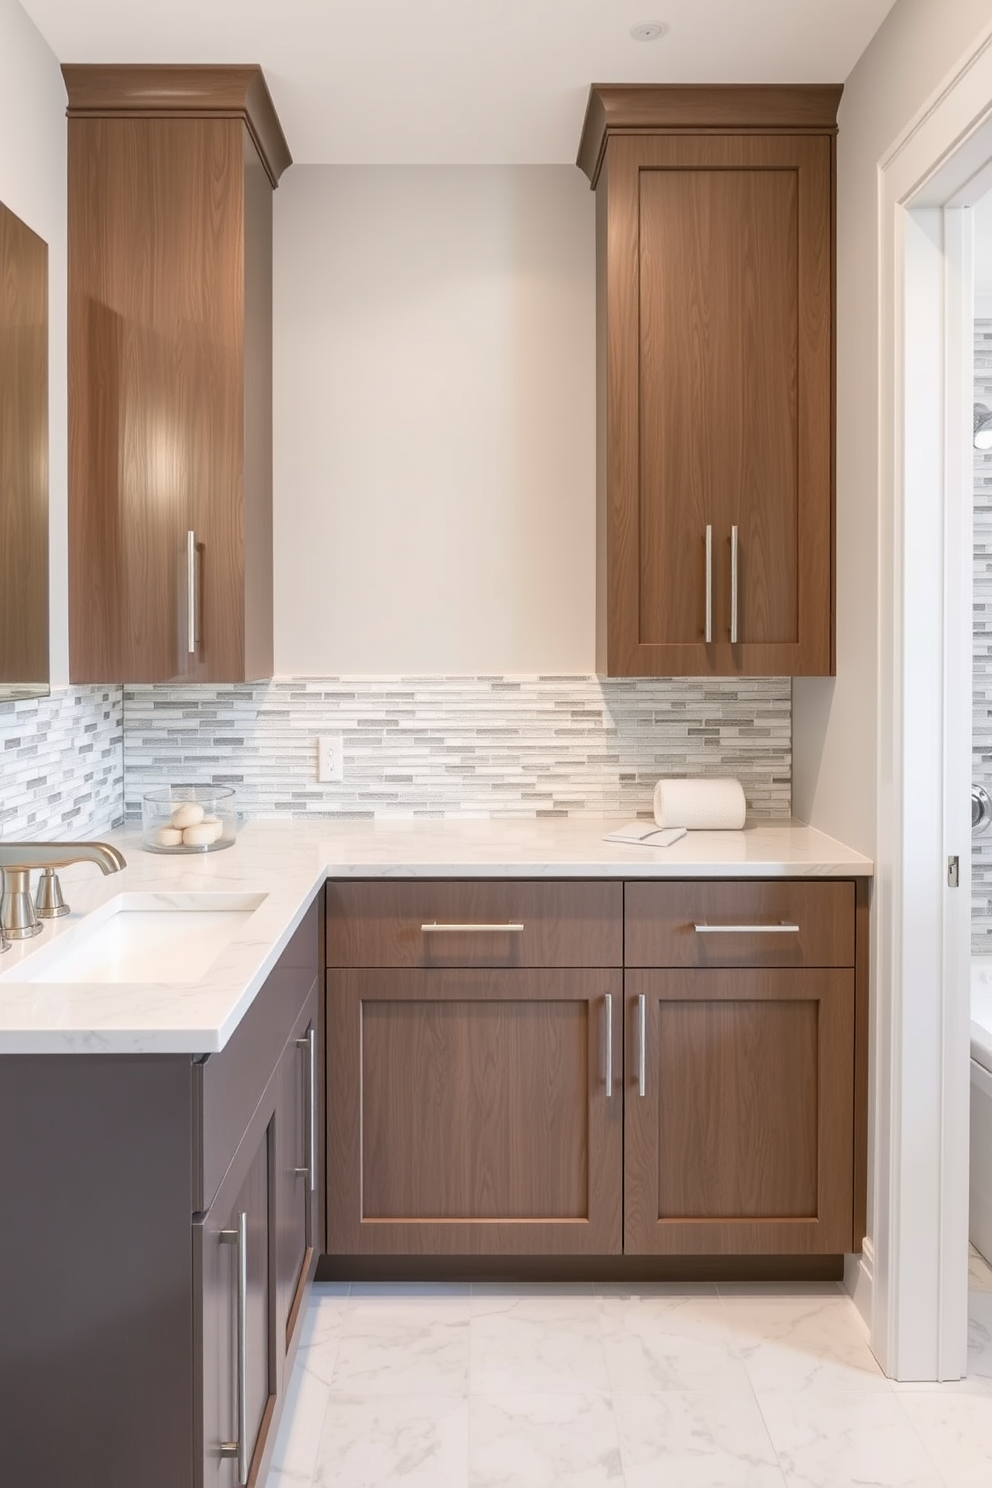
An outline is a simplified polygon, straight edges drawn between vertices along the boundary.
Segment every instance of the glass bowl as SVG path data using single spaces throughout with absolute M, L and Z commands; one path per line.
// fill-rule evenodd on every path
M 142 827 L 143 845 L 146 850 L 159 853 L 200 853 L 219 850 L 233 845 L 237 832 L 236 791 L 225 786 L 185 784 L 161 787 L 142 795 Z

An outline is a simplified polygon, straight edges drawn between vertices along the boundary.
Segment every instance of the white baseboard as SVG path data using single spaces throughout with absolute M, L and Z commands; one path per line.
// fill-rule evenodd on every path
M 867 1327 L 871 1333 L 873 1321 L 873 1282 L 874 1254 L 872 1242 L 867 1236 L 863 1243 L 863 1249 L 861 1255 L 851 1254 L 845 1256 L 844 1283 Z

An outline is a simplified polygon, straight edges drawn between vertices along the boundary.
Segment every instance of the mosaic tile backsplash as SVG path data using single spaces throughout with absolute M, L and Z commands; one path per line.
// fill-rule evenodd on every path
M 60 689 L 47 698 L 0 702 L 0 839 L 15 840 L 21 837 L 72 840 L 96 836 L 120 824 L 123 818 L 123 693 L 118 685 Z
M 992 792 L 992 452 L 974 451 L 973 736 L 973 780 Z M 972 839 L 972 928 L 973 950 L 992 953 L 992 833 Z M 975 369 L 974 400 L 992 408 L 992 319 L 979 319 L 975 325 Z
M 142 791 L 164 783 L 201 782 L 233 784 L 244 816 L 458 817 L 483 816 L 650 815 L 653 784 L 660 775 L 735 775 L 741 780 L 753 818 L 788 818 L 791 807 L 791 685 L 789 679 L 729 680 L 606 680 L 588 676 L 488 677 L 305 678 L 229 687 L 127 687 L 124 696 L 125 801 L 128 818 L 139 816 Z M 316 782 L 317 736 L 325 732 L 343 736 L 344 782 L 328 786 Z

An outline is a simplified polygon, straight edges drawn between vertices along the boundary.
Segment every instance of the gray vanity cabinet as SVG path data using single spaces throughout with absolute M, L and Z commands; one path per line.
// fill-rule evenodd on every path
M 264 1482 L 303 1314 L 302 1306 L 322 1242 L 321 1146 L 313 1146 L 321 1073 L 309 1053 L 319 1028 L 318 967 L 323 957 L 322 894 L 309 910 L 223 1051 L 199 1060 L 177 1054 L 8 1055 L 0 1060 L 0 1481 L 29 1488 L 66 1484 L 81 1488 L 225 1488 Z

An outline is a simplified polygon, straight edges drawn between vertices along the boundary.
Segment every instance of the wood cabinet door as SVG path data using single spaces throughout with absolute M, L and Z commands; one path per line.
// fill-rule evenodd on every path
M 199 1349 L 202 1362 L 202 1392 L 193 1409 L 201 1416 L 202 1488 L 231 1488 L 259 1481 L 266 1434 L 275 1409 L 277 1371 L 273 1342 L 272 1189 L 274 1122 L 270 1121 L 253 1144 L 248 1133 L 203 1223 L 194 1227 L 195 1273 L 198 1277 Z M 248 1474 L 240 1476 L 235 1447 L 244 1425 Z M 242 1288 L 239 1276 L 242 1260 L 238 1232 L 244 1224 L 246 1287 Z
M 73 681 L 239 681 L 271 673 L 271 188 L 244 124 L 237 117 L 69 117 L 69 542 L 70 670 Z
M 289 1353 L 309 1279 L 315 1266 L 314 1237 L 314 1217 L 319 1200 L 318 1185 L 317 1099 L 318 1095 L 317 984 L 284 1050 L 278 1074 L 276 1208 L 276 1343 L 283 1355 Z
M 840 1254 L 852 1249 L 854 974 L 850 969 L 628 971 L 625 983 L 625 1252 L 640 1254 Z
M 619 1253 L 621 1244 L 622 1097 L 621 1083 L 621 973 L 616 970 L 418 970 L 331 971 L 327 983 L 327 1251 L 341 1255 L 474 1255 Z
M 613 675 L 820 674 L 832 671 L 832 284 L 832 141 L 829 137 L 729 134 L 612 137 L 599 196 L 601 295 L 605 295 L 606 461 L 606 665 Z

